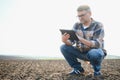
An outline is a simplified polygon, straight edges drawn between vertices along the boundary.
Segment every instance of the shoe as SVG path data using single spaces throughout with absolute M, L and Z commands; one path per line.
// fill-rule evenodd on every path
M 100 76 L 101 74 L 101 72 L 94 72 L 94 76 L 97 77 L 95 76 Z
M 69 74 L 72 75 L 76 75 L 83 74 L 84 73 L 84 69 L 82 68 L 81 70 L 77 69 L 74 68 Z

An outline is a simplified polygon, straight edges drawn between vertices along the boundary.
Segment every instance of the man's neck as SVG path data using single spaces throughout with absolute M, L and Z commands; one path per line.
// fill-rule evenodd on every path
M 92 19 L 88 19 L 90 20 L 82 24 L 85 26 L 88 26 L 89 27 L 92 21 Z

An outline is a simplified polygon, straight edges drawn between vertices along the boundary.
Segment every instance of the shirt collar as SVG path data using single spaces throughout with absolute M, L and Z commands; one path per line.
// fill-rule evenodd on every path
M 91 19 L 92 21 L 90 25 L 89 25 L 90 26 L 84 29 L 83 26 L 83 23 L 81 27 L 83 27 L 81 28 L 85 30 L 90 28 L 91 26 L 92 28 L 91 24 L 92 25 L 96 22 L 92 17 Z

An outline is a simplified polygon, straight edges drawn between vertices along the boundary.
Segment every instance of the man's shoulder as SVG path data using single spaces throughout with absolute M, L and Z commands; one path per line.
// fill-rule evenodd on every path
M 75 25 L 80 25 L 82 23 L 78 22 L 75 22 L 74 26 Z
M 95 20 L 94 19 L 92 23 L 97 24 L 99 26 L 103 26 L 103 23 Z M 83 23 L 79 22 L 75 22 L 74 25 L 75 26 L 81 25 Z
M 95 24 L 97 24 L 97 26 L 103 27 L 103 23 L 98 21 L 94 21 Z
M 95 30 L 102 29 L 103 29 L 103 24 L 101 22 L 97 21 L 94 20 L 93 22 L 95 25 Z
M 80 22 L 76 22 L 75 24 L 74 22 L 73 29 L 78 29 L 80 25 Z

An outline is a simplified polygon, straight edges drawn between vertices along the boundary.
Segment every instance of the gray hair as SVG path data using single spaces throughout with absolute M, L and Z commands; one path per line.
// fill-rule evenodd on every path
M 91 12 L 91 10 L 89 6 L 87 5 L 82 5 L 77 8 L 78 13 L 79 11 L 83 11 L 83 10 Z

